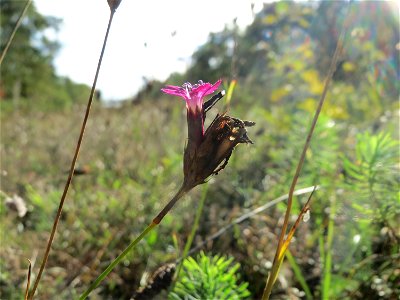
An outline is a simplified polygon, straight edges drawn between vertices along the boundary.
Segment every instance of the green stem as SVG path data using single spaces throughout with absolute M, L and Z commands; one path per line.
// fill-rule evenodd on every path
M 165 216 L 172 208 L 178 200 L 184 196 L 191 188 L 187 187 L 185 183 L 183 183 L 183 184 L 176 195 L 174 196 L 153 220 L 153 223 L 158 224 L 161 222 L 161 221 Z
M 147 226 L 141 234 L 133 241 L 129 245 L 119 256 L 115 259 L 111 263 L 97 278 L 85 292 L 80 296 L 80 300 L 86 299 L 89 294 L 99 285 L 112 270 L 115 266 L 119 264 L 124 257 L 155 227 L 160 223 L 163 218 L 169 211 L 177 201 L 185 195 L 189 189 L 188 189 L 184 183 L 175 196 L 174 196 L 154 219 L 151 224 Z
M 147 226 L 145 230 L 133 241 L 131 243 L 110 265 L 104 270 L 85 292 L 81 295 L 79 299 L 81 300 L 86 299 L 89 294 L 99 285 L 112 270 L 116 265 L 120 263 L 123 258 L 149 233 L 157 224 L 156 225 L 153 221 L 151 224 Z
M 296 278 L 300 284 L 304 291 L 306 295 L 306 299 L 309 300 L 313 299 L 313 297 L 311 291 L 301 270 L 295 259 L 289 250 L 286 251 L 286 256 L 291 267 L 294 272 Z
M 331 204 L 329 218 L 327 233 L 326 247 L 324 261 L 323 279 L 322 290 L 322 299 L 325 300 L 329 299 L 329 295 L 331 279 L 332 259 L 332 245 L 334 233 L 334 219 L 336 211 L 336 200 L 334 196 Z

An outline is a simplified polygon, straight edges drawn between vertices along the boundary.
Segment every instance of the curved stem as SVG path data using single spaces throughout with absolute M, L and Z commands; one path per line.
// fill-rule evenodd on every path
M 90 94 L 85 114 L 80 133 L 73 158 L 71 164 L 67 181 L 62 195 L 60 201 L 59 205 L 50 236 L 47 245 L 37 278 L 36 279 L 32 291 L 31 291 L 29 299 L 33 299 L 34 295 L 39 283 L 46 264 L 48 259 L 52 244 L 61 215 L 63 207 L 69 188 L 71 184 L 74 173 L 76 163 L 83 138 L 86 126 L 89 116 L 94 94 L 98 76 L 106 45 L 112 21 L 115 11 L 111 10 L 109 21 L 103 44 L 95 75 Z

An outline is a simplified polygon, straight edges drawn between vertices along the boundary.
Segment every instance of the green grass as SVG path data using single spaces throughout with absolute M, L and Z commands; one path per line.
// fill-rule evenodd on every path
M 147 102 L 135 107 L 127 106 L 121 109 L 107 109 L 96 106 L 90 119 L 78 167 L 89 167 L 89 174 L 75 177 L 66 204 L 53 249 L 43 280 L 44 289 L 39 292 L 46 297 L 75 298 L 85 290 L 108 264 L 148 225 L 153 217 L 173 195 L 182 179 L 182 154 L 186 134 L 185 117 L 182 103 L 160 98 L 158 106 Z M 9 195 L 16 193 L 25 200 L 30 213 L 22 219 L 5 207 L 5 197 L 2 196 L 1 227 L 5 243 L 1 244 L 1 281 L 3 285 L 2 298 L 17 299 L 23 294 L 28 258 L 34 261 L 41 257 L 69 163 L 68 159 L 73 148 L 78 132 L 77 124 L 82 114 L 78 110 L 47 113 L 36 112 L 24 113 L 15 111 L 2 116 L 2 148 L 1 152 L 2 170 L 2 190 Z M 257 144 L 236 149 L 228 167 L 208 183 L 207 203 L 199 219 L 199 227 L 192 241 L 197 243 L 245 212 L 285 193 L 288 179 L 287 170 L 294 160 L 292 150 L 278 142 L 287 128 L 272 127 L 264 134 L 256 134 L 257 129 L 270 126 L 267 112 L 263 114 L 258 106 L 246 111 L 239 111 L 233 103 L 231 114 L 256 121 L 258 126 L 248 134 Z M 307 266 L 321 277 L 321 297 L 334 297 L 346 290 L 338 288 L 343 277 L 331 276 L 335 266 L 341 262 L 341 256 L 333 255 L 348 247 L 354 248 L 352 236 L 338 244 L 331 241 L 345 236 L 349 231 L 345 223 L 337 223 L 337 218 L 329 217 L 328 236 L 324 236 L 324 211 L 328 206 L 333 215 L 332 206 L 327 200 L 333 192 L 340 201 L 339 212 L 346 206 L 352 191 L 329 189 L 330 182 L 341 182 L 339 157 L 330 155 L 328 144 L 340 141 L 336 136 L 346 133 L 324 125 L 330 122 L 323 119 L 316 133 L 316 141 L 312 146 L 312 159 L 307 162 L 301 185 L 316 181 L 319 164 L 324 164 L 323 187 L 312 207 L 310 225 L 302 227 L 294 244 L 296 263 L 283 264 L 282 274 L 287 274 L 288 267 L 293 269 L 301 290 L 309 289 L 306 294 L 318 295 L 320 287 L 305 280 L 302 267 Z M 161 264 L 180 258 L 180 251 L 174 246 L 174 235 L 179 242 L 187 239 L 192 229 L 195 207 L 202 197 L 198 187 L 186 198 L 180 201 L 159 227 L 157 233 L 146 239 L 115 268 L 97 290 L 103 296 L 128 297 L 139 284 L 143 273 L 157 269 Z M 233 237 L 229 232 L 208 245 L 212 251 L 232 254 L 243 266 L 243 276 L 250 283 L 249 288 L 254 298 L 260 295 L 267 270 L 265 260 L 272 260 L 277 219 L 282 215 L 278 210 L 272 210 L 237 226 Z M 314 253 L 321 253 L 322 265 L 308 266 L 308 259 L 318 260 Z M 340 139 L 342 148 L 351 148 L 354 140 L 349 137 Z M 368 235 L 377 234 L 376 229 L 359 227 L 368 230 Z M 314 237 L 319 235 L 321 240 L 319 252 Z M 304 115 L 300 112 L 292 118 L 302 120 Z M 353 249 L 355 257 L 359 257 L 361 249 Z M 352 280 L 352 287 L 356 287 L 358 282 L 358 277 Z M 342 218 L 353 218 L 350 210 Z M 290 146 L 297 143 L 295 137 L 291 137 Z M 346 266 L 340 272 L 346 277 Z M 329 242 L 324 250 L 326 238 Z

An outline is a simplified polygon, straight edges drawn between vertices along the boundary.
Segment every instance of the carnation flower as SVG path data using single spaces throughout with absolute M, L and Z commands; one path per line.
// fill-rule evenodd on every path
M 221 84 L 221 80 L 218 80 L 215 84 L 205 83 L 199 79 L 198 83 L 193 85 L 187 82 L 182 87 L 176 86 L 167 85 L 165 88 L 161 89 L 164 93 L 181 97 L 186 101 L 187 113 L 188 135 L 188 147 L 199 146 L 203 139 L 204 135 L 204 118 L 203 105 L 204 97 L 215 92 Z
M 185 83 L 182 87 L 169 85 L 162 89 L 164 93 L 182 97 L 186 102 L 187 112 L 188 142 L 184 152 L 184 164 L 183 168 L 184 178 L 182 186 L 177 195 L 167 205 L 153 221 L 157 225 L 179 198 L 194 187 L 205 182 L 212 175 L 216 175 L 226 166 L 234 148 L 240 143 L 253 143 L 247 135 L 246 127 L 256 124 L 250 121 L 243 121 L 237 118 L 230 117 L 226 114 L 218 114 L 207 129 L 204 131 L 204 123 L 207 111 L 220 99 L 225 95 L 223 91 L 215 95 L 208 101 L 204 103 L 204 97 L 215 92 L 221 84 L 221 79 L 214 84 L 206 83 L 200 81 L 196 84 Z

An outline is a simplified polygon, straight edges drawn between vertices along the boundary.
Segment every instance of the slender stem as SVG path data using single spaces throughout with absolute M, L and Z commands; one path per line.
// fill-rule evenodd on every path
M 327 232 L 326 246 L 325 251 L 323 271 L 322 295 L 322 299 L 329 299 L 330 287 L 331 282 L 332 260 L 332 245 L 334 234 L 334 217 L 336 213 L 336 198 L 337 197 L 333 196 L 330 207 L 329 218 Z
M 18 19 L 10 36 L 5 47 L 2 52 L 0 58 L 0 65 L 1 65 L 3 61 L 15 35 L 19 27 L 22 22 L 22 20 L 32 1 L 33 0 L 28 0 L 21 14 Z
M 153 220 L 153 223 L 158 224 L 159 224 L 166 214 L 171 210 L 175 203 L 187 193 L 190 189 L 191 188 L 187 188 L 185 184 L 183 184 L 177 193 L 167 204 Z
M 276 249 L 273 266 L 278 262 L 278 257 L 282 247 L 288 226 L 289 220 L 293 200 L 293 193 L 299 177 L 305 159 L 306 153 L 308 149 L 323 105 L 325 101 L 326 96 L 330 82 L 336 69 L 337 61 L 343 46 L 343 41 L 345 33 L 345 27 L 344 25 L 339 38 L 336 47 L 328 72 L 323 91 L 320 98 L 318 105 L 313 118 L 312 123 L 307 136 L 306 141 L 301 154 L 293 179 L 289 190 L 289 194 L 287 208 L 285 213 L 284 222 L 279 236 L 278 245 Z M 274 281 L 271 275 L 272 275 L 272 271 L 271 271 L 266 284 L 262 298 L 262 300 L 270 299 L 269 298 L 271 292 Z M 277 270 L 274 267 L 273 270 Z
M 266 290 L 268 295 L 269 295 L 275 282 L 279 272 L 280 268 L 285 256 L 285 254 L 289 246 L 290 242 L 293 237 L 295 232 L 299 225 L 300 221 L 303 217 L 306 212 L 309 208 L 309 204 L 315 191 L 317 186 L 314 186 L 313 190 L 309 196 L 308 200 L 304 205 L 294 224 L 290 230 L 287 237 L 279 250 L 279 252 L 274 262 L 271 270 L 268 279 L 265 290 Z
M 89 294 L 98 286 L 113 269 L 117 265 L 118 265 L 125 256 L 155 227 L 158 225 L 163 218 L 178 200 L 184 196 L 188 191 L 189 189 L 185 188 L 185 185 L 183 185 L 176 194 L 161 211 L 154 219 L 150 225 L 148 225 L 138 237 L 130 243 L 128 247 L 116 258 L 110 264 L 97 278 L 85 292 L 80 296 L 80 300 L 86 299 Z
M 69 188 L 71 184 L 77 159 L 78 157 L 86 126 L 89 116 L 94 94 L 97 81 L 108 37 L 115 10 L 111 10 L 108 25 L 103 44 L 96 71 L 89 98 L 80 133 L 78 140 L 73 158 L 71 164 L 68 176 L 63 193 L 61 197 L 59 205 L 50 236 L 47 245 L 46 249 L 40 268 L 38 275 L 35 281 L 34 286 L 30 294 L 30 299 L 33 299 L 34 295 L 39 283 L 46 264 L 48 259 L 52 244 L 56 231 L 61 215 L 63 207 Z
M 147 226 L 143 232 L 133 241 L 130 244 L 109 266 L 102 272 L 86 291 L 81 295 L 79 299 L 81 300 L 86 299 L 89 294 L 97 287 L 112 270 L 115 266 L 121 262 L 121 261 L 130 251 L 133 248 L 157 225 L 156 223 L 152 222 L 151 224 Z
M 31 276 L 31 269 L 32 265 L 30 260 L 28 258 L 29 264 L 27 278 L 27 282 L 26 287 L 24 299 L 26 300 L 28 299 L 29 291 Z
M 324 103 L 330 82 L 332 78 L 333 74 L 336 69 L 336 65 L 339 54 L 342 47 L 342 43 L 341 39 L 339 39 L 329 70 L 322 94 L 317 108 L 313 118 L 312 123 L 307 136 L 306 141 L 301 154 L 299 162 L 296 169 L 295 174 L 292 181 L 289 192 L 288 203 L 287 209 L 285 214 L 284 223 L 280 234 L 279 239 L 278 247 L 280 247 L 284 241 L 284 237 L 286 233 L 292 205 L 293 195 L 301 170 L 304 164 L 305 157 L 311 141 L 322 107 Z
M 304 276 L 299 266 L 296 261 L 296 260 L 289 250 L 287 251 L 286 252 L 286 256 L 290 264 L 296 278 L 300 285 L 303 289 L 307 300 L 312 300 L 313 296 Z

